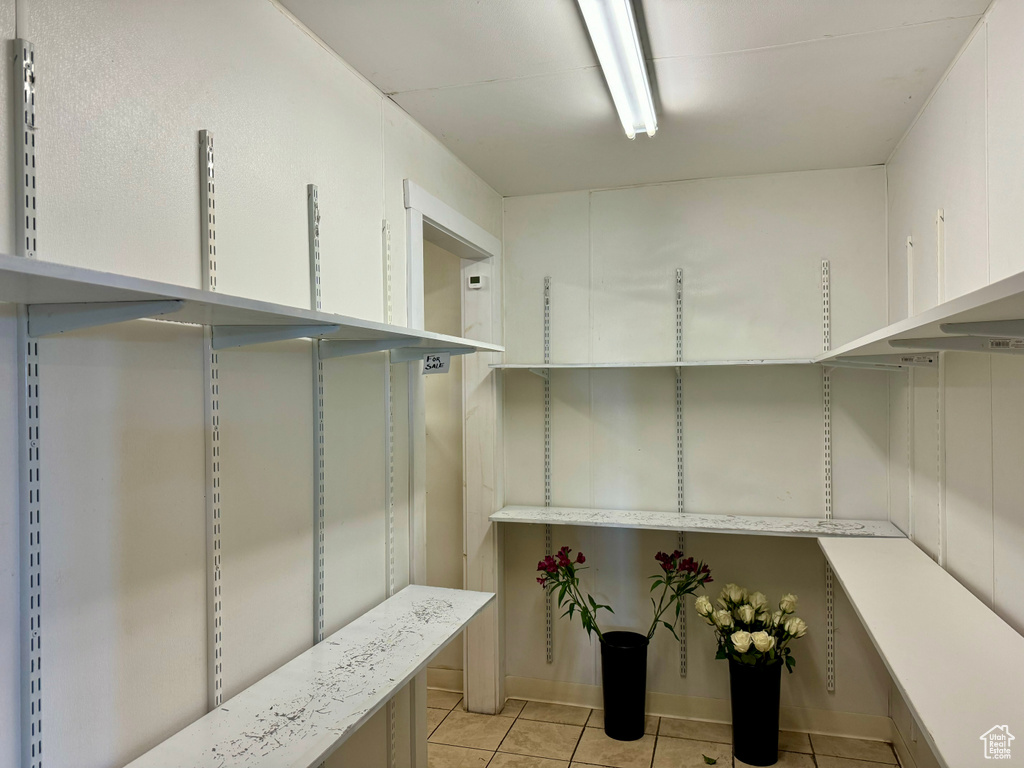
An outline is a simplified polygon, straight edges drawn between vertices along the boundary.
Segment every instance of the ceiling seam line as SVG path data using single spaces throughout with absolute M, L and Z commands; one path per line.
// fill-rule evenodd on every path
M 900 30 L 908 30 L 946 22 L 972 19 L 977 20 L 982 18 L 984 14 L 970 14 L 872 30 L 868 30 L 787 42 L 778 44 L 703 53 L 645 57 L 645 63 L 656 63 L 660 61 L 696 60 L 776 50 L 826 42 L 835 41 Z M 575 67 L 548 72 L 512 77 L 491 79 L 403 90 L 381 91 L 388 97 L 449 90 L 486 85 L 509 83 L 554 77 L 591 70 L 600 69 L 599 63 L 580 67 Z

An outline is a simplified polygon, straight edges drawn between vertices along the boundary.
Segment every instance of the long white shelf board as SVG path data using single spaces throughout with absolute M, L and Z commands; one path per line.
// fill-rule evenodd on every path
M 491 368 L 513 370 L 517 369 L 534 370 L 565 369 L 579 369 L 584 370 L 599 369 L 646 368 L 669 368 L 748 366 L 797 365 L 808 365 L 817 362 L 811 358 L 795 358 L 791 359 L 765 359 L 684 361 L 662 362 L 597 363 L 504 363 L 490 364 Z
M 128 768 L 306 768 L 318 765 L 418 673 L 494 598 L 494 594 L 420 586 L 409 586 L 129 764 Z
M 904 537 L 903 532 L 889 522 L 873 520 L 848 520 L 737 515 L 721 515 L 650 511 L 528 506 L 507 506 L 489 516 L 495 522 L 566 525 L 676 531 L 692 531 L 796 537 Z
M 0 254 L 0 301 L 33 305 L 54 304 L 88 304 L 149 301 L 182 301 L 181 308 L 159 318 L 167 321 L 217 326 L 305 326 L 318 338 L 338 340 L 376 341 L 407 340 L 409 347 L 432 349 L 465 349 L 501 352 L 503 346 L 340 315 L 277 304 L 236 296 L 44 261 Z M 325 326 L 322 334 L 315 334 L 315 326 Z
M 891 675 L 921 727 L 925 739 L 943 766 L 950 768 L 986 765 L 982 737 L 996 726 L 1007 726 L 1019 742 L 1024 726 L 1024 638 L 909 540 L 851 540 L 821 539 L 820 546 Z
M 850 342 L 817 357 L 817 361 L 831 360 L 841 356 L 878 355 L 890 355 L 912 351 L 907 348 L 895 349 L 888 344 L 889 340 L 939 337 L 944 336 L 940 328 L 942 323 L 1024 319 L 1024 273 L 1019 273 L 948 301 Z

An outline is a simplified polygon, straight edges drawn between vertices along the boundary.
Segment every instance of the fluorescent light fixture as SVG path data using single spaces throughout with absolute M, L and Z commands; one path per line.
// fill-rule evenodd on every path
M 641 131 L 652 137 L 658 128 L 651 91 L 631 0 L 577 0 L 626 135 L 632 140 Z

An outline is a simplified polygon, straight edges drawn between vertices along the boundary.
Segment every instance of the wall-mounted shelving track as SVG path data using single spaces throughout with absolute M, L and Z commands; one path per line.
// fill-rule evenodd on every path
M 0 301 L 29 305 L 29 332 L 33 337 L 138 318 L 149 318 L 213 326 L 213 346 L 218 349 L 293 338 L 317 338 L 325 342 L 320 356 L 326 358 L 392 349 L 392 363 L 419 359 L 427 352 L 471 353 L 478 351 L 502 352 L 502 346 L 341 315 L 289 306 L 49 262 L 0 254 Z
M 779 516 L 697 514 L 664 511 L 622 510 L 558 507 L 522 506 L 506 506 L 489 517 L 492 522 L 654 530 L 817 538 L 833 537 L 905 538 L 905 534 L 890 522 L 882 520 L 802 518 Z
M 417 674 L 494 598 L 494 594 L 412 585 L 394 595 L 129 764 L 129 768 L 307 768 L 320 764 Z

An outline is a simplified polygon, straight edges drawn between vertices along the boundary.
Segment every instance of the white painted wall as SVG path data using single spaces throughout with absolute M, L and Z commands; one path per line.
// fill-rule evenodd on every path
M 508 362 L 537 362 L 542 356 L 542 282 L 552 276 L 552 362 L 671 360 L 675 357 L 674 273 L 684 268 L 684 348 L 687 359 L 810 357 L 822 347 L 821 259 L 831 261 L 833 345 L 838 345 L 885 324 L 885 173 L 882 167 L 687 182 L 626 189 L 505 199 L 505 313 Z M 696 512 L 813 516 L 823 513 L 822 371 L 816 366 L 698 369 L 684 372 L 686 506 Z M 670 370 L 553 371 L 553 505 L 673 510 L 676 506 L 674 375 Z M 777 597 L 789 589 L 800 594 L 813 633 L 800 645 L 798 672 L 784 681 L 784 705 L 886 716 L 889 679 L 845 598 L 837 598 L 837 692 L 825 692 L 824 561 L 812 541 L 691 533 L 688 552 L 712 563 L 717 584 L 738 581 Z M 600 684 L 599 655 L 582 630 L 562 619 L 555 625 L 555 663 L 545 664 L 542 592 L 534 582 L 536 562 L 543 554 L 543 527 L 510 525 L 505 530 L 505 622 L 509 682 L 569 699 L 573 683 Z M 887 519 L 887 373 L 843 369 L 833 373 L 834 505 L 836 517 Z M 555 547 L 566 543 L 588 555 L 587 587 L 617 611 L 608 626 L 636 628 L 649 621 L 646 583 L 656 550 L 675 548 L 675 534 L 555 527 Z M 506 502 L 543 504 L 542 380 L 526 372 L 505 373 Z M 723 700 L 728 698 L 727 667 L 714 661 L 713 636 L 690 609 L 690 674 L 679 679 L 676 642 L 664 630 L 653 642 L 649 687 L 654 693 Z
M 501 198 L 421 128 L 271 2 L 92 3 L 34 0 L 18 25 L 37 50 L 40 259 L 199 286 L 198 129 L 216 134 L 219 286 L 227 292 L 305 307 L 309 297 L 305 184 L 319 184 L 324 308 L 380 320 L 384 314 L 381 220 L 391 221 L 395 322 L 405 319 L 405 243 L 402 180 L 409 177 L 495 235 L 501 235 Z M 201 331 L 189 326 L 138 322 L 41 341 L 46 506 L 44 515 L 45 747 L 49 763 L 87 767 L 121 765 L 205 712 L 205 541 Z M 312 638 L 312 458 L 309 342 L 299 341 L 221 353 L 225 687 L 231 696 L 309 645 Z M 385 597 L 383 354 L 326 361 L 327 552 L 326 629 L 331 633 Z M 16 474 L 17 464 L 13 306 L 0 306 L 0 390 L 10 393 L 0 412 L 0 650 L 0 733 L 18 734 Z M 388 738 L 382 714 L 343 747 L 334 763 L 380 765 Z M 408 471 L 405 375 L 396 376 L 397 478 Z M 407 483 L 397 488 L 399 587 L 408 581 Z M 13 252 L 11 188 L 0 183 L 0 246 Z M 408 755 L 408 701 L 399 696 L 399 755 Z M 17 765 L 17 738 L 0 738 L 0 767 Z M 0 1 L 0 31 L 14 38 L 14 1 Z M 0 97 L 10 104 L 10 54 L 0 81 Z M 0 121 L 2 141 L 9 142 L 9 121 Z
M 943 207 L 946 215 L 946 299 L 1024 270 L 1024 237 L 1019 210 L 1012 202 L 1021 195 L 1020 170 L 1024 164 L 1019 138 L 1024 132 L 1024 112 L 1016 95 L 1024 88 L 1024 56 L 1018 43 L 1024 31 L 1024 1 L 997 0 L 888 165 L 889 185 L 890 294 L 892 320 L 903 316 L 906 305 L 899 302 L 904 240 L 909 235 L 928 252 L 934 253 L 934 207 Z M 1024 630 L 1024 599 L 1010 584 L 1019 583 L 1022 540 L 1018 533 L 1022 519 L 1018 502 L 1020 445 L 1016 430 L 1022 370 L 1017 358 L 944 352 L 943 387 L 936 373 L 916 371 L 910 411 L 913 415 L 911 502 L 908 511 L 906 387 L 894 387 L 893 412 L 892 434 L 894 521 L 912 532 L 919 544 L 1020 630 Z M 921 278 L 915 309 L 935 304 L 937 296 L 928 294 L 935 284 L 935 260 L 923 257 L 916 272 Z M 961 183 L 973 191 L 969 197 L 960 190 Z
M 1024 185 L 1024 158 L 1020 137 L 1024 135 L 1024 52 L 1020 44 L 1024 30 L 1024 1 L 996 0 L 888 163 L 890 321 L 907 315 L 906 238 L 914 241 L 914 307 L 916 312 L 1024 269 Z M 1018 631 L 1024 633 L 1024 519 L 1020 465 L 1024 457 L 1024 367 L 1019 358 L 943 352 L 942 373 L 916 370 L 910 382 L 894 376 L 890 405 L 890 492 L 893 520 L 925 550 Z M 945 212 L 944 296 L 938 292 L 940 264 L 935 222 L 937 208 Z M 896 695 L 893 714 L 908 743 L 914 744 L 911 717 Z

